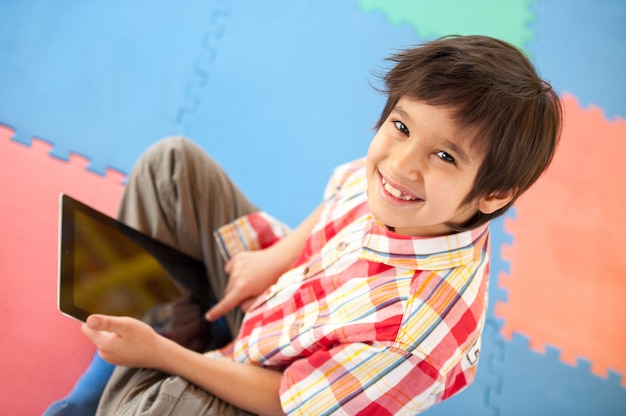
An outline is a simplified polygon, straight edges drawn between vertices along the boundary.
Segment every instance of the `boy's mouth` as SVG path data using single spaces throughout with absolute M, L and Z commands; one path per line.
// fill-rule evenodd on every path
M 385 191 L 393 197 L 400 200 L 405 201 L 421 201 L 422 199 L 414 195 L 400 189 L 396 188 L 386 181 L 386 180 L 381 174 L 381 183 Z

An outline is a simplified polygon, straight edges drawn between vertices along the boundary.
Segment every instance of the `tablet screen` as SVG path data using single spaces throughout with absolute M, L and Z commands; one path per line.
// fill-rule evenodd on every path
M 59 279 L 59 308 L 62 313 L 82 321 L 94 313 L 118 316 L 131 316 L 156 326 L 167 326 L 173 305 L 182 305 L 186 310 L 197 309 L 198 319 L 203 320 L 203 313 L 215 302 L 211 295 L 203 263 L 79 202 L 66 195 L 61 195 Z

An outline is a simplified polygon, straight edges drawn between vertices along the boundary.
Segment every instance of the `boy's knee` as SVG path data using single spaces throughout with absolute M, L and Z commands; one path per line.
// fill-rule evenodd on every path
M 192 146 L 194 147 L 196 146 L 191 140 L 184 136 L 172 135 L 174 136 L 169 136 L 162 139 L 157 142 L 155 146 L 162 146 L 166 148 L 173 149 L 186 149 Z
M 138 161 L 138 165 L 147 166 L 149 170 L 153 172 L 153 174 L 158 173 L 171 174 L 181 163 L 185 165 L 189 163 L 190 158 L 199 151 L 197 145 L 185 137 L 181 136 L 169 136 L 158 141 L 148 148 L 140 157 Z
M 154 158 L 161 158 L 165 155 L 183 156 L 191 151 L 191 149 L 197 146 L 189 139 L 183 136 L 170 136 L 162 139 L 153 144 L 144 154 L 143 157 Z
M 142 154 L 134 168 L 136 180 L 143 181 L 148 174 L 150 181 L 160 184 L 168 184 L 184 182 L 186 187 L 194 184 L 201 189 L 207 189 L 209 186 L 199 186 L 217 180 L 215 179 L 225 177 L 220 166 L 197 144 L 184 136 L 169 136 L 158 141 Z

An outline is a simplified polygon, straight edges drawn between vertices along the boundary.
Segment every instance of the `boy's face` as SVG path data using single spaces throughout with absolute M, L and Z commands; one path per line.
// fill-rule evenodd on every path
M 368 199 L 371 212 L 379 220 L 399 233 L 414 236 L 425 236 L 444 235 L 452 232 L 446 223 L 463 224 L 482 208 L 480 200 L 461 206 L 471 189 L 484 156 L 475 154 L 470 147 L 471 140 L 464 138 L 446 108 L 433 106 L 402 97 L 371 141 L 367 156 Z

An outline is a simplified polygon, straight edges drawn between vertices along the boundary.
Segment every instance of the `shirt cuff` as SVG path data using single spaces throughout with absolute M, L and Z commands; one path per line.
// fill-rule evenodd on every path
M 236 254 L 242 251 L 249 251 L 267 248 L 288 234 L 291 230 L 285 224 L 263 211 L 259 211 L 238 218 L 235 220 L 220 227 L 213 233 L 221 254 L 225 261 L 227 261 Z

